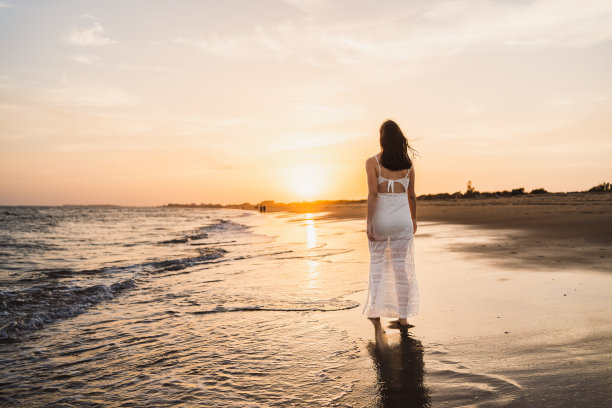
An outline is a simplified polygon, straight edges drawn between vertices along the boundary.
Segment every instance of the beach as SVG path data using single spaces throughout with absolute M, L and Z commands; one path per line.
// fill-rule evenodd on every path
M 420 311 L 406 332 L 384 317 L 378 326 L 361 314 L 367 291 L 369 258 L 363 204 L 311 209 L 307 212 L 269 207 L 265 214 L 248 210 L 210 209 L 72 209 L 42 208 L 30 217 L 59 220 L 48 224 L 48 237 L 37 227 L 38 244 L 48 252 L 46 263 L 57 262 L 53 270 L 38 266 L 2 274 L 3 329 L 0 399 L 6 405 L 39 406 L 148 406 L 447 407 L 601 407 L 611 400 L 612 339 L 610 245 L 605 232 L 609 227 L 610 201 L 607 195 L 595 195 L 588 201 L 522 202 L 512 201 L 418 202 L 419 228 L 415 238 L 415 261 L 420 293 Z M 60 231 L 67 237 L 80 236 L 81 244 L 72 247 L 57 241 Z M 25 231 L 14 232 L 14 245 L 24 244 Z M 61 266 L 58 254 L 72 254 L 70 265 Z M 83 247 L 96 256 L 82 266 Z M 34 319 L 52 307 L 56 311 L 46 319 Z M 71 294 L 69 305 L 56 294 Z M 104 243 L 95 231 L 108 231 Z M 24 261 L 15 257 L 11 266 Z M 41 264 L 44 252 L 36 252 Z M 4 208 L 10 215 L 20 211 Z

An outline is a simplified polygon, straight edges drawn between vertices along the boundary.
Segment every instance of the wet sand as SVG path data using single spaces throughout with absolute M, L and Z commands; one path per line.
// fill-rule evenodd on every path
M 355 273 L 364 276 L 364 288 L 346 297 L 361 304 L 355 309 L 316 314 L 317 319 L 344 330 L 361 345 L 361 354 L 370 360 L 356 358 L 352 372 L 371 370 L 377 375 L 375 391 L 366 387 L 367 381 L 355 381 L 354 390 L 343 399 L 350 406 L 371 406 L 362 402 L 365 395 L 376 396 L 369 402 L 378 406 L 511 407 L 603 407 L 612 399 L 612 323 L 611 306 L 612 280 L 610 260 L 611 248 L 612 202 L 606 194 L 575 197 L 532 197 L 456 202 L 419 202 L 419 230 L 416 237 L 416 262 L 421 301 L 420 314 L 409 321 L 415 326 L 406 331 L 384 317 L 380 323 L 369 321 L 361 313 L 367 286 L 367 244 L 363 230 L 365 204 L 331 206 L 301 216 L 313 220 L 319 230 L 353 231 L 341 234 L 341 242 L 335 243 L 333 233 L 321 239 L 329 245 L 344 245 L 356 249 L 355 255 L 366 259 Z M 300 211 L 278 213 L 277 217 L 294 219 Z
M 378 406 L 427 406 L 462 407 L 532 407 L 604 407 L 612 396 L 610 369 L 612 365 L 612 317 L 609 312 L 611 306 L 612 278 L 609 274 L 570 268 L 555 270 L 512 266 L 499 267 L 498 262 L 447 250 L 459 241 L 486 244 L 502 238 L 495 232 L 464 226 L 423 223 L 422 228 L 426 233 L 416 239 L 416 262 L 421 302 L 419 315 L 409 321 L 415 326 L 405 333 L 389 319 L 382 318 L 380 330 L 360 313 L 366 294 L 364 289 L 347 297 L 360 303 L 360 307 L 345 311 L 322 313 L 316 317 L 351 333 L 349 337 L 359 339 L 363 355 L 370 355 L 370 369 L 376 373 Z M 352 406 L 361 406 L 356 398 L 359 392 L 346 396 Z

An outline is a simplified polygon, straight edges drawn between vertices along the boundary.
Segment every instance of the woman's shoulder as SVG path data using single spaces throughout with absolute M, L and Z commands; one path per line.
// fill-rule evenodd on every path
M 375 163 L 376 161 L 375 155 L 371 155 L 373 156 L 369 156 L 366 160 L 365 163 L 368 164 Z

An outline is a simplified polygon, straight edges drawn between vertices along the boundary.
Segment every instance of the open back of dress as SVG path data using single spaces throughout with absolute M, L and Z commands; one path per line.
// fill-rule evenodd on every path
M 375 154 L 374 158 L 376 159 L 378 167 L 378 193 L 396 193 L 407 192 L 408 187 L 409 183 L 409 179 L 410 169 L 406 170 L 405 176 L 399 179 L 392 179 L 386 178 L 382 176 L 382 170 L 377 156 Z M 394 190 L 397 189 L 397 191 Z

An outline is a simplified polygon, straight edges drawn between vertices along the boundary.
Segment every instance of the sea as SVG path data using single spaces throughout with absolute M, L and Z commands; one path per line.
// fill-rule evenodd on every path
M 206 406 L 225 407 L 304 406 L 347 406 L 343 399 L 352 390 L 357 379 L 345 377 L 345 369 L 358 352 L 358 345 L 341 330 L 316 318 L 315 313 L 353 309 L 360 303 L 344 297 L 367 286 L 367 272 L 356 273 L 354 249 L 330 246 L 318 234 L 314 221 L 301 216 L 273 216 L 250 210 L 160 207 L 69 206 L 29 207 L 0 207 L 0 404 L 24 406 Z M 346 266 L 332 270 L 324 266 L 338 262 Z M 361 267 L 368 258 L 357 261 Z

